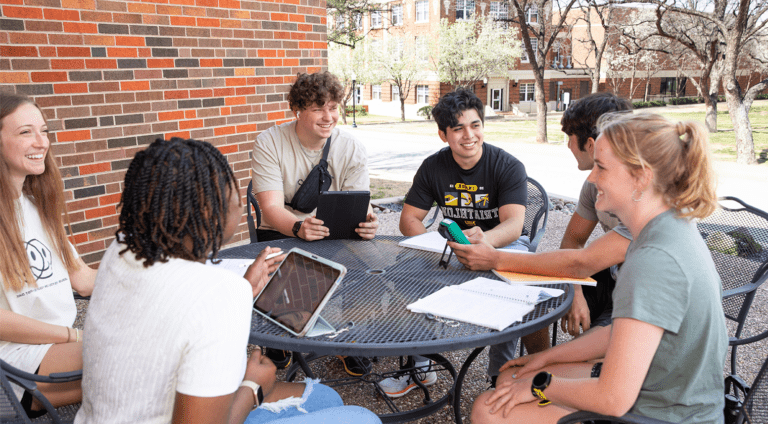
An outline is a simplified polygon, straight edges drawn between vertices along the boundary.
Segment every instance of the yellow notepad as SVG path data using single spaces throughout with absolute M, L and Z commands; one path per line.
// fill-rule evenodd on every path
M 526 284 L 530 285 L 537 284 L 562 283 L 568 283 L 592 286 L 596 286 L 596 280 L 589 278 L 580 279 L 576 278 L 547 276 L 532 274 L 516 273 L 516 272 L 492 270 L 495 275 L 510 284 Z

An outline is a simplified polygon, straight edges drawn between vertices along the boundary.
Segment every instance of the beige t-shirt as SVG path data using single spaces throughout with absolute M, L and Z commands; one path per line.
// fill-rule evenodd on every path
M 252 157 L 252 172 L 253 190 L 255 194 L 266 191 L 282 191 L 284 195 L 284 202 L 289 203 L 311 169 L 318 164 L 322 156 L 322 150 L 310 151 L 301 145 L 296 132 L 296 120 L 281 125 L 272 127 L 260 134 L 255 142 Z M 346 191 L 369 190 L 369 177 L 367 165 L 367 154 L 363 145 L 351 135 L 335 127 L 331 136 L 331 144 L 328 156 L 328 170 L 333 179 L 329 191 Z M 306 214 L 295 210 L 286 204 L 285 208 L 296 216 L 298 221 L 314 215 L 315 211 Z M 262 215 L 261 230 L 275 230 Z

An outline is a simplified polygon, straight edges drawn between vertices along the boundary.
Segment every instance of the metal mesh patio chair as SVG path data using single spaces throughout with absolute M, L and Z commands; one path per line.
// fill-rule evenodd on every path
M 82 379 L 82 370 L 63 373 L 55 373 L 47 376 L 28 373 L 20 370 L 0 360 L 0 420 L 3 424 L 30 423 L 50 423 L 59 424 L 72 423 L 79 408 L 79 404 L 55 408 L 51 404 L 38 389 L 36 383 L 60 383 L 74 381 Z M 41 402 L 48 413 L 33 420 L 29 419 L 14 392 L 12 388 L 14 384 L 22 387 L 36 399 Z
M 768 329 L 751 329 L 745 333 L 745 325 L 757 288 L 768 279 L 768 213 L 751 206 L 734 197 L 723 197 L 719 199 L 721 208 L 707 218 L 700 221 L 697 225 L 698 229 L 708 246 L 722 281 L 723 295 L 723 307 L 726 318 L 735 323 L 735 330 L 730 334 L 731 356 L 731 374 L 736 375 L 736 353 L 737 347 L 765 337 Z M 751 337 L 744 336 L 752 333 Z
M 260 226 L 261 217 L 258 203 L 252 190 L 252 181 L 248 183 L 247 192 L 246 212 L 249 231 L 250 241 L 252 243 L 258 242 L 257 228 Z M 254 219 L 254 214 L 255 216 L 255 222 Z
M 535 252 L 544 234 L 548 220 L 549 206 L 548 195 L 544 189 L 538 182 L 527 176 L 528 202 L 526 209 L 523 230 L 528 232 L 531 241 L 530 252 Z M 432 227 L 440 210 L 438 206 L 430 219 L 424 224 L 426 228 Z
M 725 378 L 726 390 L 725 398 L 743 400 L 741 407 L 737 410 L 738 414 L 733 419 L 725 422 L 740 424 L 749 424 L 768 423 L 768 374 L 768 358 L 767 356 L 761 368 L 751 386 L 747 386 L 742 379 L 735 375 L 731 375 Z M 669 424 L 668 422 L 632 414 L 627 414 L 621 417 L 613 417 L 585 411 L 578 411 L 561 418 L 557 424 L 568 424 L 598 421 L 616 423 L 645 424 Z M 764 333 L 761 337 L 765 338 L 768 334 Z

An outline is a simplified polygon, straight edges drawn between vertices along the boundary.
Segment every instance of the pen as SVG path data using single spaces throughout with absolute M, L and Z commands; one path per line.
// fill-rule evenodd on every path
M 280 255 L 284 253 L 283 252 L 281 249 L 281 251 L 274 253 L 269 254 L 265 259 L 266 260 L 268 260 L 275 257 Z

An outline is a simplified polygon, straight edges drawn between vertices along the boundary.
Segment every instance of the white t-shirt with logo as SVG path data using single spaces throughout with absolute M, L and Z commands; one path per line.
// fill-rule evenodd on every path
M 6 289 L 0 276 L 0 308 L 50 324 L 68 327 L 73 325 L 77 312 L 68 271 L 59 254 L 53 251 L 53 244 L 43 226 L 36 206 L 25 196 L 21 196 L 19 203 L 22 219 L 20 226 L 32 274 L 36 280 L 36 288 L 28 284 L 19 292 Z M 32 373 L 36 371 L 52 344 L 32 345 L 0 341 L 0 357 L 9 364 L 22 370 Z M 20 398 L 24 391 L 13 384 L 16 395 Z

